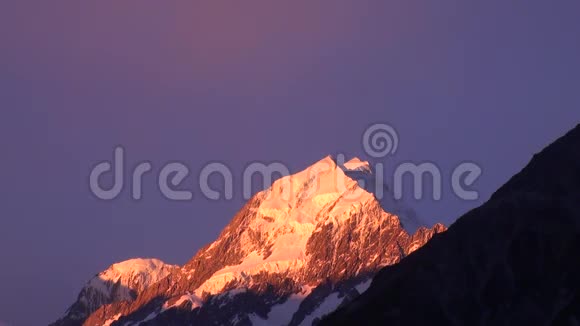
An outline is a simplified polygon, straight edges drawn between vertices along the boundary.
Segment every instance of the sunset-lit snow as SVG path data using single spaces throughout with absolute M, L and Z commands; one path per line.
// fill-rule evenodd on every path
M 306 261 L 306 244 L 319 222 L 340 224 L 344 220 L 348 219 L 363 204 L 374 200 L 374 195 L 359 187 L 356 181 L 346 176 L 342 170 L 329 155 L 308 168 L 296 174 L 279 179 L 273 184 L 271 188 L 258 194 L 265 196 L 265 200 L 261 202 L 257 209 L 257 217 L 249 225 L 248 229 L 268 236 L 266 243 L 271 246 L 271 254 L 264 258 L 264 252 L 249 251 L 246 257 L 240 264 L 233 266 L 228 266 L 216 272 L 201 286 L 194 292 L 200 296 L 205 292 L 212 294 L 219 293 L 228 282 L 264 271 L 271 273 L 281 273 L 302 268 Z M 352 167 L 364 167 L 366 162 L 361 162 L 358 158 L 350 161 Z M 329 213 L 321 215 L 325 211 Z
M 353 158 L 349 161 L 343 164 L 344 167 L 348 170 L 353 171 L 357 171 L 372 172 L 372 170 L 368 161 L 363 161 L 358 158 L 358 157 L 354 157 L 356 158 Z

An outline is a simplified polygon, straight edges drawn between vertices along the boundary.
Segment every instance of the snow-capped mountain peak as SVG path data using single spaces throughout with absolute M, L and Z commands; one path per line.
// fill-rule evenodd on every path
M 148 286 L 167 276 L 173 270 L 178 267 L 173 265 L 169 265 L 157 259 L 153 259 L 135 258 L 111 265 L 108 269 L 100 273 L 86 285 L 99 291 L 105 295 L 111 296 L 116 295 L 121 299 L 128 300 L 132 298 L 135 294 L 133 293 L 139 293 Z M 116 293 L 111 290 L 113 286 L 119 287 Z
M 328 156 L 300 172 L 277 180 L 270 189 L 260 192 L 254 197 L 257 201 L 256 205 L 249 211 L 243 228 L 239 229 L 235 244 L 228 240 L 229 246 L 236 246 L 243 256 L 240 262 L 228 265 L 217 271 L 194 292 L 198 296 L 220 293 L 229 282 L 239 282 L 259 273 L 284 273 L 295 272 L 305 267 L 308 261 L 307 245 L 314 232 L 329 224 L 338 225 L 344 223 L 364 206 L 371 205 L 375 201 L 372 194 L 359 187 L 356 181 L 346 176 L 331 157 Z M 222 241 L 218 240 L 212 246 L 221 245 Z
M 166 264 L 158 259 L 153 259 L 135 258 L 114 264 L 88 281 L 81 291 L 75 303 L 68 309 L 64 318 L 54 324 L 59 325 L 73 325 L 77 321 L 82 321 L 101 306 L 115 302 L 134 300 L 138 295 L 151 285 L 166 277 L 172 272 L 178 270 L 178 266 Z

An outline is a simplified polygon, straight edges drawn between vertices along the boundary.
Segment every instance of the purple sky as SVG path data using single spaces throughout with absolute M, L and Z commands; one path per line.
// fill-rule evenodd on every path
M 165 162 L 178 160 L 187 163 L 195 175 L 207 161 L 225 161 L 240 178 L 243 167 L 254 161 L 282 161 L 295 171 L 329 154 L 344 153 L 366 157 L 359 142 L 366 126 L 385 121 L 398 129 L 400 140 L 398 155 L 385 163 L 434 161 L 446 172 L 464 160 L 476 161 L 485 171 L 476 186 L 483 199 L 526 164 L 532 155 L 580 121 L 580 1 L 521 1 L 518 5 L 499 0 L 474 2 L 445 1 L 333 1 L 325 2 L 273 1 L 197 4 L 164 5 L 151 1 L 100 1 L 82 5 L 72 1 L 3 1 L 0 6 L 0 147 L 2 155 L 0 174 L 0 320 L 17 325 L 45 325 L 62 314 L 88 279 L 114 262 L 134 257 L 157 257 L 169 263 L 184 263 L 204 244 L 212 241 L 242 204 L 238 187 L 235 201 L 205 201 L 199 194 L 191 203 L 173 203 L 160 197 L 152 178 L 146 179 L 144 199 L 136 203 L 125 190 L 115 202 L 100 202 L 90 194 L 87 181 L 91 166 L 110 157 L 116 144 L 124 145 L 130 165 L 149 159 L 157 170 Z M 425 223 L 453 222 L 460 214 L 482 202 L 462 202 L 445 190 L 441 201 L 410 201 Z M 186 181 L 195 190 L 193 173 Z

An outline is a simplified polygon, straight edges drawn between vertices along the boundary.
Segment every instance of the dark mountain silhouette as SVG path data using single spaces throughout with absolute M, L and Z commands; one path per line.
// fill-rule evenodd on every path
M 320 325 L 523 325 L 580 325 L 580 124 L 564 136 L 536 155 L 524 169 L 493 194 L 488 202 L 464 215 L 444 233 L 438 236 L 398 264 L 386 267 L 379 272 L 366 292 L 323 320 Z

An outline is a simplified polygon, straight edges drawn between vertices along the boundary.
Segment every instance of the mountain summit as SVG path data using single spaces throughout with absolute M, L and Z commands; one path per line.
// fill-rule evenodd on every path
M 270 325 L 309 325 L 341 304 L 352 300 L 367 288 L 373 275 L 384 266 L 395 264 L 430 240 L 434 235 L 446 229 L 438 223 L 432 229 L 420 228 L 413 234 L 407 233 L 397 216 L 384 210 L 374 194 L 362 188 L 351 173 L 372 174 L 369 164 L 356 158 L 340 165 L 330 157 L 325 157 L 303 171 L 279 179 L 269 188 L 252 197 L 225 228 L 214 242 L 204 247 L 188 262 L 180 268 L 169 268 L 163 278 L 137 291 L 135 296 L 122 296 L 111 302 L 98 302 L 100 306 L 81 322 L 66 317 L 54 325 Z
M 166 264 L 159 260 L 155 259 L 133 259 L 114 264 L 104 271 L 98 274 L 85 285 L 78 296 L 77 300 L 67 311 L 64 317 L 55 323 L 58 325 L 72 325 L 81 324 L 92 313 L 99 308 L 108 304 L 121 301 L 130 301 L 135 299 L 139 293 L 143 292 L 146 288 L 164 278 L 177 269 L 179 267 Z

